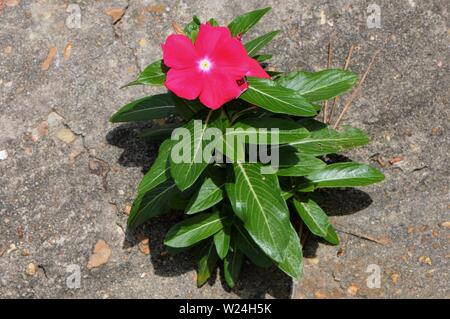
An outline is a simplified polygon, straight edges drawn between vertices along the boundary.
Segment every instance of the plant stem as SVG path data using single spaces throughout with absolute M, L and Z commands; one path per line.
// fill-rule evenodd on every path
M 222 107 L 221 110 L 222 117 L 223 116 L 227 119 L 231 126 L 231 120 L 228 113 L 225 108 L 226 107 Z

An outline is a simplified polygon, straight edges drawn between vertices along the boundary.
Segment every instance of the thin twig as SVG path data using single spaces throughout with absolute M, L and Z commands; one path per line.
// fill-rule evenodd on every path
M 358 85 L 354 91 L 345 105 L 342 111 L 333 127 L 336 129 L 339 125 L 341 121 L 346 114 L 350 108 L 353 101 L 356 98 L 360 91 L 362 86 L 366 79 L 374 63 L 376 58 L 381 51 L 381 48 L 374 53 L 374 54 L 363 76 L 359 82 Z
M 302 248 L 306 246 L 305 245 L 309 236 L 309 231 L 304 231 L 303 234 L 302 238 L 300 239 L 301 243 L 301 246 Z
M 332 42 L 330 38 L 330 41 L 328 45 L 328 56 L 327 65 L 327 69 L 330 69 L 332 62 Z M 324 103 L 323 114 L 323 122 L 326 123 L 327 121 L 328 105 L 328 101 L 327 99 Z
M 185 33 L 182 28 L 176 21 L 172 21 L 172 27 L 174 31 L 176 34 L 185 35 Z
M 303 229 L 303 221 L 300 220 L 299 226 L 298 229 L 298 235 L 300 239 L 302 237 Z
M 361 239 L 379 244 L 384 246 L 388 245 L 388 242 L 385 240 L 381 239 L 377 239 L 371 236 L 367 235 L 360 234 L 343 230 L 342 229 L 334 228 L 339 232 L 353 236 Z
M 333 115 L 339 101 L 340 96 L 336 96 L 334 100 L 327 123 L 331 123 Z M 344 70 L 347 70 L 350 63 L 354 47 L 352 44 L 347 55 L 344 66 Z

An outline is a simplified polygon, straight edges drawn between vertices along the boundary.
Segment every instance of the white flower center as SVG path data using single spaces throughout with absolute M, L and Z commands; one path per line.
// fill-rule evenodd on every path
M 207 58 L 203 58 L 198 62 L 198 66 L 201 71 L 205 72 L 209 72 L 212 67 L 212 62 Z

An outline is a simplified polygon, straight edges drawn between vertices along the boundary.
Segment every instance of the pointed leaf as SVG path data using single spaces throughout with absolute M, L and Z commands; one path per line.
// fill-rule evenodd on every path
M 369 139 L 366 133 L 361 130 L 354 128 L 350 128 L 348 127 L 341 131 L 337 131 L 326 127 L 311 132 L 310 136 L 301 140 L 287 144 L 297 149 L 297 153 L 315 156 L 336 153 L 355 147 L 364 145 L 368 143 Z
M 170 179 L 169 166 L 169 159 L 172 142 L 171 140 L 165 140 L 160 146 L 157 158 L 156 159 L 149 171 L 145 174 L 138 187 L 138 194 L 144 194 L 157 186 Z
M 216 251 L 214 247 L 214 241 L 210 241 L 204 244 L 200 251 L 198 260 L 197 281 L 197 286 L 200 287 L 204 285 L 211 276 L 216 266 L 218 261 L 218 257 Z
M 235 227 L 233 229 L 232 236 L 236 243 L 238 249 L 244 253 L 253 263 L 259 267 L 266 268 L 272 265 L 274 263 L 264 253 L 260 248 L 254 241 L 240 223 L 234 223 Z
M 233 37 L 244 34 L 254 26 L 267 12 L 271 10 L 271 7 L 265 8 L 246 13 L 235 18 L 228 26 L 231 32 Z
M 302 155 L 296 152 L 289 152 L 283 151 L 279 153 L 280 159 L 279 168 L 277 171 L 277 176 L 305 176 L 314 172 L 322 169 L 326 167 L 326 163 L 321 160 L 317 158 L 312 156 Z
M 254 56 L 259 50 L 270 42 L 280 31 L 278 29 L 277 31 L 273 31 L 265 34 L 250 41 L 245 44 L 245 47 L 247 51 L 249 56 Z
M 285 252 L 285 248 L 289 242 L 288 231 L 290 226 L 289 217 L 289 212 L 285 202 L 282 197 L 280 187 L 276 175 L 272 174 L 261 174 L 262 165 L 254 163 L 240 163 L 238 162 L 233 164 L 235 177 L 235 183 L 227 188 L 227 192 L 233 207 L 234 212 L 244 223 L 245 228 L 253 239 L 263 251 L 275 261 L 280 261 L 284 258 Z
M 177 122 L 175 123 L 167 123 L 162 127 L 154 127 L 147 129 L 144 130 L 138 134 L 139 137 L 148 141 L 161 141 L 170 138 L 171 134 L 172 134 L 173 130 L 183 125 L 183 123 Z
M 227 255 L 224 261 L 224 277 L 227 284 L 232 289 L 236 284 L 239 278 L 242 266 L 243 258 L 243 253 L 237 249 L 235 243 L 232 248 Z
M 270 54 L 259 54 L 261 55 L 257 55 L 252 58 L 256 59 L 259 62 L 263 62 L 271 59 L 272 57 L 272 55 Z
M 302 249 L 299 238 L 296 231 L 291 225 L 289 233 L 290 234 L 290 238 L 288 246 L 286 248 L 286 255 L 284 259 L 279 264 L 278 262 L 278 267 L 284 272 L 290 276 L 295 279 L 299 279 L 301 276 L 303 268 L 303 258 Z
M 185 26 L 184 31 L 187 36 L 188 36 L 194 43 L 196 39 L 199 32 L 201 22 L 197 16 L 193 16 L 193 17 L 192 21 Z
M 318 113 L 316 109 L 310 102 L 293 90 L 276 85 L 273 81 L 265 79 L 250 77 L 248 77 L 249 88 L 240 96 L 240 99 L 244 100 L 274 113 L 278 113 L 299 116 L 314 116 Z
M 170 171 L 172 176 L 180 190 L 184 190 L 190 187 L 198 178 L 207 167 L 209 163 L 204 158 L 204 147 L 210 143 L 204 139 L 207 133 L 207 128 L 216 127 L 214 128 L 220 127 L 220 118 L 210 119 L 208 118 L 204 121 L 196 121 L 192 120 L 184 126 L 189 132 L 190 136 L 186 137 L 184 135 L 180 141 L 174 141 L 172 152 L 173 153 L 180 150 L 187 150 L 189 154 L 180 159 L 180 154 L 171 154 L 170 165 Z
M 218 256 L 222 259 L 224 259 L 227 254 L 229 250 L 230 244 L 230 227 L 224 227 L 223 229 L 218 232 L 214 235 L 214 241 Z
M 308 180 L 315 185 L 315 188 L 332 187 L 349 187 L 364 186 L 379 182 L 384 180 L 384 175 L 374 167 L 364 164 L 352 162 L 347 162 L 345 163 L 337 163 L 329 165 L 325 168 L 323 170 L 317 171 L 307 176 Z
M 194 100 L 187 100 L 179 97 L 172 93 L 171 94 L 171 95 L 175 104 L 177 113 L 178 114 L 186 120 L 189 120 L 193 118 L 196 114 L 205 109 L 205 107 L 198 99 Z
M 212 18 L 211 18 L 207 21 L 213 26 L 219 26 L 219 24 L 216 19 Z
M 275 118 L 251 118 L 247 119 L 244 119 L 238 122 L 233 125 L 234 130 L 225 133 L 225 137 L 228 138 L 245 137 L 245 142 L 256 140 L 258 144 L 272 145 L 296 142 L 309 136 L 311 134 L 307 130 L 296 123 L 288 120 Z
M 217 211 L 213 213 L 198 214 L 183 221 L 173 226 L 168 232 L 165 238 L 164 244 L 171 247 L 187 247 L 195 244 L 196 243 L 213 235 L 223 228 L 223 222 L 226 218 L 226 216 L 222 216 Z
M 330 222 L 328 217 L 318 204 L 313 201 L 314 200 L 309 199 L 305 202 L 294 199 L 294 205 L 301 218 L 311 232 L 315 235 L 323 238 L 329 242 L 334 245 L 339 245 L 339 239 L 333 227 Z
M 318 101 L 330 99 L 343 93 L 353 87 L 357 80 L 357 76 L 353 72 L 337 69 L 329 69 L 317 72 L 307 72 L 301 71 L 293 72 L 279 78 L 276 82 L 281 86 L 292 89 L 296 91 L 310 101 Z
M 159 94 L 137 100 L 128 104 L 123 107 L 110 118 L 110 121 L 114 123 L 121 122 L 131 122 L 148 121 L 148 120 L 164 118 L 168 117 L 176 112 L 174 102 L 170 94 Z
M 155 187 L 150 191 L 144 194 L 139 195 L 134 201 L 131 210 L 127 223 L 129 228 L 133 229 L 145 222 L 151 218 L 170 211 L 169 204 L 173 196 L 177 194 L 178 190 L 172 180 L 168 180 L 163 183 Z
M 194 214 L 205 210 L 215 205 L 220 202 L 223 198 L 223 194 L 224 182 L 212 177 L 207 177 L 202 185 L 201 185 L 199 190 L 192 197 L 186 209 L 186 214 Z
M 164 65 L 162 59 L 154 62 L 149 65 L 141 72 L 136 80 L 122 87 L 137 85 L 147 85 L 160 86 L 164 85 L 166 77 L 167 67 Z

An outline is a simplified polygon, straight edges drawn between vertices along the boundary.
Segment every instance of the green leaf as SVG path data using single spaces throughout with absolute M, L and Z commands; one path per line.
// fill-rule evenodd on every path
M 195 183 L 194 182 L 193 186 L 186 190 L 182 192 L 180 192 L 175 196 L 174 196 L 169 204 L 170 207 L 177 210 L 185 210 L 189 203 L 194 193 L 197 192 L 201 185 L 202 179 L 200 179 Z
M 219 26 L 219 23 L 215 20 L 217 19 L 212 18 L 207 21 L 213 26 Z
M 326 163 L 316 157 L 304 155 L 294 152 L 289 152 L 283 151 L 279 153 L 280 159 L 279 168 L 277 172 L 277 176 L 305 176 L 314 172 L 322 169 L 326 167 Z
M 253 239 L 263 251 L 275 261 L 280 261 L 284 258 L 285 252 L 285 248 L 289 241 L 288 230 L 290 226 L 288 209 L 283 199 L 276 175 L 272 174 L 261 174 L 262 165 L 255 163 L 242 163 L 238 162 L 233 164 L 235 177 L 235 184 L 227 186 L 227 192 L 233 207 L 234 212 L 244 223 L 245 228 Z
M 240 137 L 248 143 L 256 139 L 256 144 L 269 145 L 291 143 L 307 137 L 310 135 L 309 131 L 299 125 L 296 122 L 277 118 L 247 118 L 249 119 L 244 119 L 238 122 L 233 125 L 234 130 L 225 133 L 225 138 L 233 138 Z
M 278 84 L 284 87 L 292 89 L 296 91 L 310 101 L 318 101 L 330 99 L 343 93 L 353 87 L 357 80 L 357 76 L 353 73 L 349 71 L 337 69 L 328 69 L 317 72 L 312 72 L 296 71 L 280 77 L 277 81 Z
M 267 12 L 271 10 L 270 6 L 265 8 L 246 13 L 235 18 L 228 26 L 231 32 L 233 37 L 244 34 L 254 26 Z
M 145 121 L 169 117 L 169 116 L 174 114 L 176 109 L 172 98 L 170 94 L 164 93 L 166 94 L 160 94 L 147 97 L 131 102 L 123 107 L 110 118 L 110 121 L 114 123 L 121 122 L 134 122 Z
M 294 195 L 293 192 L 294 191 L 290 191 L 282 190 L 282 196 L 284 200 L 288 200 L 290 198 Z
M 179 97 L 172 93 L 171 94 L 171 95 L 175 104 L 177 113 L 178 114 L 186 120 L 190 120 L 191 119 L 198 113 L 203 110 L 205 110 L 205 107 L 198 99 L 194 100 L 187 100 Z
M 337 163 L 329 165 L 325 168 L 323 170 L 317 171 L 307 176 L 308 180 L 315 185 L 315 188 L 334 187 L 349 187 L 364 186 L 379 182 L 384 180 L 384 175 L 374 167 L 364 164 L 352 162 L 346 162 L 344 163 Z
M 227 217 L 220 214 L 218 211 L 211 213 L 197 214 L 171 227 L 165 238 L 164 244 L 171 247 L 187 247 L 193 245 L 198 242 L 211 236 L 223 228 L 223 222 Z
M 156 159 L 149 171 L 145 174 L 138 187 L 138 193 L 143 195 L 157 186 L 170 179 L 169 168 L 168 162 L 172 145 L 172 140 L 165 140 L 160 146 L 157 158 Z
M 182 135 L 182 140 L 173 142 L 172 155 L 170 161 L 170 171 L 172 176 L 180 190 L 184 190 L 190 187 L 199 177 L 209 164 L 203 157 L 205 146 L 213 142 L 208 142 L 205 137 L 207 133 L 207 129 L 213 127 L 217 128 L 220 127 L 220 118 L 216 116 L 211 119 L 210 116 L 212 112 L 211 110 L 206 121 L 196 121 L 192 120 L 183 127 L 189 132 L 189 136 Z M 219 143 L 221 141 L 214 141 L 215 143 Z M 213 153 L 213 148 L 210 155 Z
M 236 243 L 238 249 L 242 251 L 254 264 L 260 267 L 265 268 L 270 267 L 273 263 L 264 253 L 260 248 L 254 241 L 240 223 L 234 223 L 235 227 L 233 227 L 232 236 Z
M 214 247 L 214 241 L 210 241 L 204 244 L 201 249 L 198 260 L 197 281 L 197 286 L 200 287 L 204 285 L 211 276 L 217 264 L 218 260 L 218 256 Z
M 127 224 L 129 228 L 133 229 L 145 222 L 151 218 L 167 212 L 170 210 L 169 203 L 173 197 L 178 193 L 177 187 L 172 180 L 168 180 L 155 187 L 150 191 L 144 194 L 140 194 L 134 201 L 128 219 Z
M 243 253 L 237 249 L 235 243 L 232 248 L 226 256 L 224 263 L 224 277 L 227 284 L 232 289 L 236 284 L 239 278 L 242 266 L 243 258 Z
M 265 109 L 274 113 L 278 113 L 299 116 L 315 116 L 317 113 L 316 109 L 310 102 L 293 90 L 276 85 L 273 81 L 265 79 L 252 77 L 248 77 L 249 88 L 239 97 L 241 99 Z
M 289 233 L 290 237 L 289 243 L 286 249 L 286 254 L 284 259 L 279 263 L 278 262 L 278 267 L 284 272 L 290 276 L 295 279 L 299 279 L 301 276 L 303 268 L 303 258 L 302 249 L 299 238 L 295 230 L 291 225 Z
M 245 47 L 247 51 L 249 56 L 254 56 L 259 50 L 270 42 L 280 31 L 278 29 L 277 31 L 273 31 L 265 34 L 250 41 L 245 44 Z
M 310 136 L 304 139 L 287 144 L 297 149 L 300 154 L 316 156 L 340 152 L 351 148 L 364 145 L 368 143 L 369 139 L 366 133 L 359 129 L 346 127 L 343 131 L 337 131 L 326 127 L 311 132 Z M 279 147 L 283 148 L 284 146 Z
M 264 268 L 270 267 L 274 263 L 264 253 L 250 236 L 243 226 L 239 223 L 235 223 L 233 229 L 232 235 L 233 239 L 236 243 L 238 249 L 242 251 L 256 266 Z
M 200 25 L 201 23 L 198 17 L 194 15 L 192 21 L 185 26 L 184 31 L 187 36 L 188 36 L 194 43 L 196 39 L 200 29 Z
M 205 210 L 215 205 L 220 202 L 223 198 L 223 192 L 224 182 L 218 178 L 211 177 L 207 177 L 204 181 L 199 190 L 192 197 L 186 209 L 186 214 L 194 214 Z
M 259 54 L 261 55 L 257 55 L 252 58 L 256 59 L 259 62 L 263 62 L 271 59 L 272 57 L 272 55 L 270 54 Z
M 161 141 L 166 139 L 170 137 L 174 129 L 175 129 L 179 127 L 184 124 L 183 123 L 178 122 L 174 123 L 167 123 L 162 127 L 154 127 L 141 131 L 137 136 L 141 138 L 150 141 Z
M 214 235 L 214 241 L 216 249 L 218 256 L 223 260 L 228 253 L 230 245 L 230 227 L 224 227 L 223 229 L 218 232 Z
M 141 72 L 136 80 L 125 85 L 122 88 L 135 85 L 145 85 L 160 86 L 164 85 L 166 77 L 167 67 L 164 65 L 162 59 L 154 62 L 149 65 Z
M 294 198 L 294 205 L 301 218 L 311 232 L 315 235 L 323 238 L 333 245 L 339 245 L 339 239 L 333 227 L 330 222 L 328 217 L 318 204 L 313 201 L 314 200 L 308 199 L 305 203 Z

